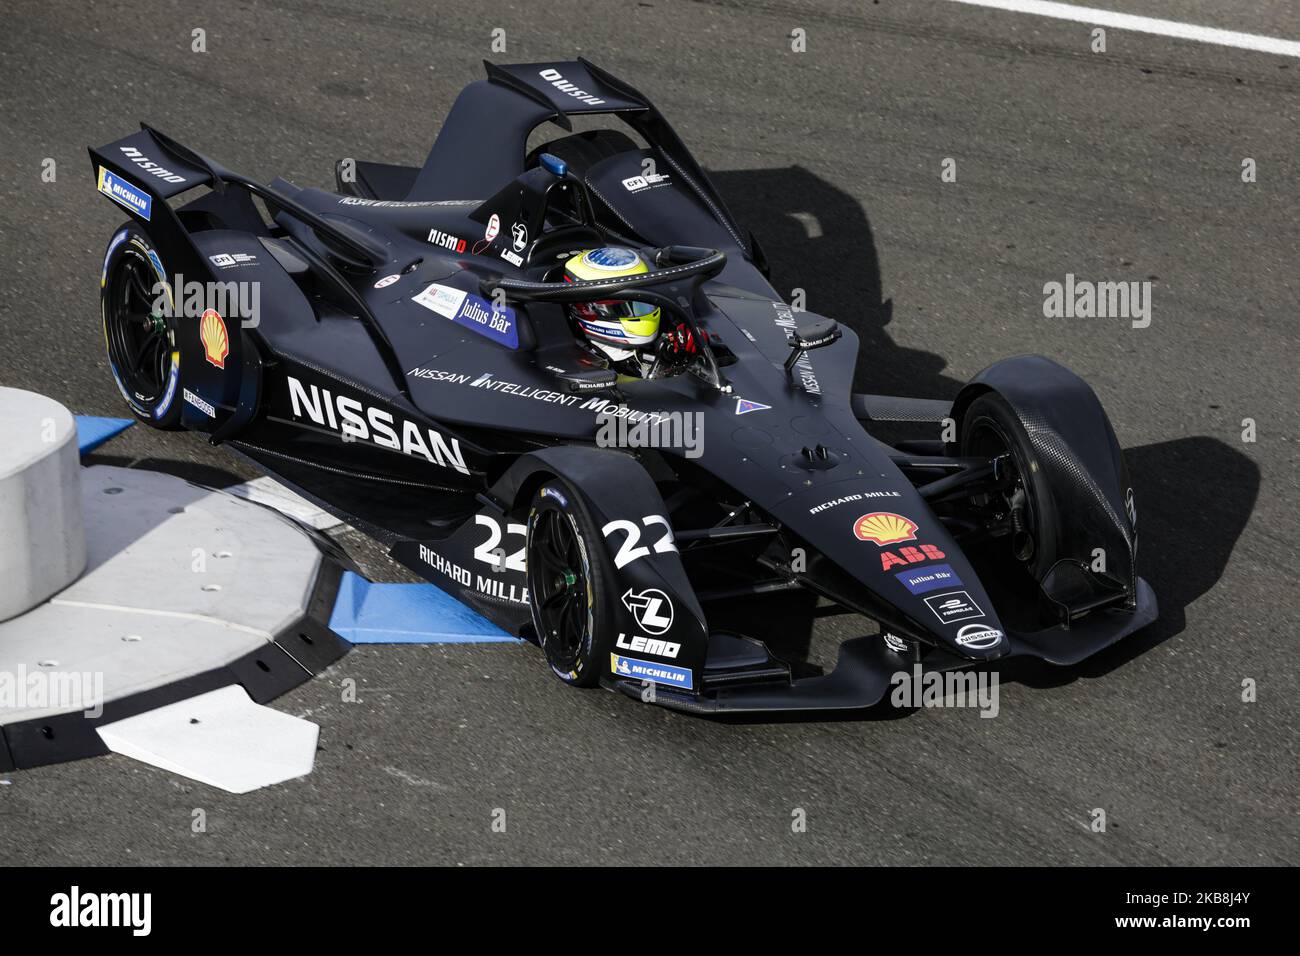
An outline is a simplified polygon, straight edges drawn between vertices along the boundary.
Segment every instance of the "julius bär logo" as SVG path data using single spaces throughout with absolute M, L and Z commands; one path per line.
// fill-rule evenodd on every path
M 861 540 L 873 542 L 880 546 L 916 539 L 917 524 L 904 516 L 886 512 L 878 512 L 861 516 L 854 525 L 854 535 Z

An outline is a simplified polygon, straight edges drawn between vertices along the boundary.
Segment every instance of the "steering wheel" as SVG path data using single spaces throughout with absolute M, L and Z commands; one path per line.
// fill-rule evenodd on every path
M 608 279 L 547 282 L 508 278 L 482 280 L 481 289 L 486 296 L 496 289 L 504 290 L 509 298 L 519 301 L 581 302 L 597 298 L 616 298 L 615 293 L 644 288 L 674 280 L 696 278 L 696 283 L 717 275 L 726 264 L 726 255 L 722 251 L 695 247 L 671 246 L 649 251 L 649 257 L 658 268 L 654 271 L 632 276 L 612 277 Z
M 479 284 L 483 295 L 489 299 L 497 289 L 516 302 L 539 301 L 573 303 L 602 299 L 645 302 L 677 316 L 688 327 L 699 345 L 704 368 L 699 371 L 707 382 L 722 391 L 727 390 L 715 357 L 695 319 L 692 308 L 684 307 L 675 299 L 649 288 L 669 281 L 691 279 L 691 295 L 686 297 L 688 302 L 693 301 L 695 292 L 703 281 L 720 273 L 727 261 L 726 253 L 713 249 L 684 246 L 670 246 L 647 251 L 647 256 L 659 268 L 645 274 L 590 280 L 547 282 L 511 278 L 485 279 Z

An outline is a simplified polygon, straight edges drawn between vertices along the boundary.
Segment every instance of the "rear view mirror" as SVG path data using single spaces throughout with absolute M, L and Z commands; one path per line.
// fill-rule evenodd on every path
M 795 330 L 790 341 L 791 351 L 783 366 L 788 374 L 804 352 L 831 345 L 842 337 L 842 332 L 834 319 L 824 319 Z
M 556 373 L 556 378 L 562 382 L 570 393 L 584 393 L 600 391 L 615 387 L 617 380 L 617 375 L 614 371 L 605 369 L 565 371 Z
M 793 335 L 792 342 L 793 347 L 801 351 L 811 350 L 832 344 L 842 336 L 842 332 L 839 328 L 836 319 L 825 319 L 802 328 L 797 328 Z

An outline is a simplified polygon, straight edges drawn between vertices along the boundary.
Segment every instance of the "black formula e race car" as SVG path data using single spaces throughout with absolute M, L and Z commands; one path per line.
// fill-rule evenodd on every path
M 898 670 L 964 668 L 1020 654 L 1068 666 L 1154 620 L 1157 600 L 1134 568 L 1137 513 L 1116 435 L 1089 385 L 1044 357 L 1004 359 L 977 375 L 951 403 L 851 393 L 858 337 L 829 318 L 792 310 L 767 282 L 764 258 L 669 124 L 641 93 L 588 61 L 500 65 L 459 94 L 422 168 L 342 159 L 334 192 L 242 177 L 150 127 L 90 152 L 99 191 L 132 217 L 110 240 L 102 272 L 102 316 L 111 366 L 125 400 L 144 423 L 205 433 L 389 547 L 393 557 L 508 630 L 536 643 L 562 682 L 609 688 L 684 711 L 727 712 L 865 707 L 881 700 Z M 823 610 L 855 612 L 878 623 L 880 632 L 844 641 L 830 670 L 803 674 L 769 648 L 769 635 L 710 627 L 710 607 L 780 591 L 812 591 Z M 660 334 L 634 348 L 597 348 L 581 326 L 597 305 L 603 315 L 658 316 Z M 583 255 L 592 266 L 637 259 L 637 271 L 575 278 L 564 266 Z M 887 443 L 876 435 L 887 422 L 932 423 L 934 436 Z M 574 114 L 609 114 L 639 138 L 611 128 L 572 133 Z M 548 121 L 568 133 L 528 151 L 529 134 Z

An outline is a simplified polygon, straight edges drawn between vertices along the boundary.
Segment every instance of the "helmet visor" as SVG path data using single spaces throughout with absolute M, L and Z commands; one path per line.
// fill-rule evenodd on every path
M 603 300 L 588 304 L 593 312 L 602 319 L 610 321 L 616 320 L 635 319 L 650 315 L 656 311 L 656 307 L 650 304 L 636 301 Z

